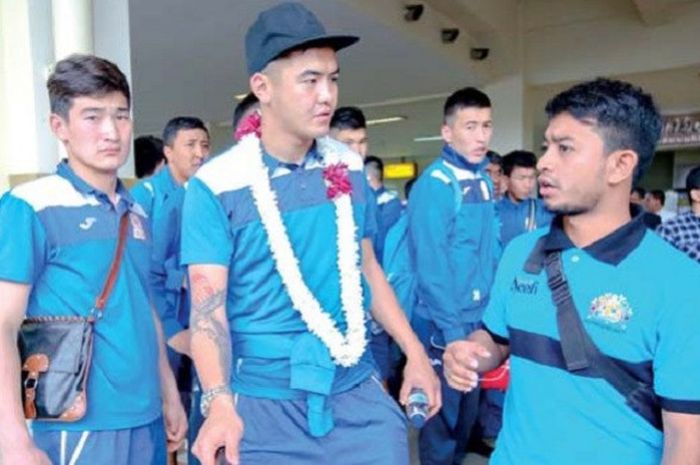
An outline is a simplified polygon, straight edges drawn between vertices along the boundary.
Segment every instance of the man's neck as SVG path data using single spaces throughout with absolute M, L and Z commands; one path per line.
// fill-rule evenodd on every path
M 314 141 L 314 139 L 301 138 L 295 135 L 290 134 L 279 128 L 274 123 L 266 122 L 264 117 L 261 128 L 262 132 L 261 141 L 266 151 L 275 158 L 286 163 L 301 164 Z
M 695 215 L 700 216 L 700 202 L 692 202 L 691 206 L 691 210 L 693 211 Z
M 564 230 L 569 238 L 577 247 L 581 248 L 586 247 L 607 236 L 631 220 L 631 215 L 627 204 L 624 208 L 618 208 L 611 211 L 594 211 L 576 215 L 565 215 L 563 219 L 563 224 Z
M 168 166 L 167 164 L 167 169 L 169 170 L 171 177 L 175 183 L 176 184 L 180 186 L 184 185 L 184 184 L 187 180 L 187 179 L 183 177 L 178 175 L 178 173 L 174 170 L 173 166 L 169 164 Z
M 100 172 L 88 168 L 83 165 L 74 162 L 69 158 L 68 163 L 75 174 L 89 185 L 106 194 L 114 204 L 116 201 L 117 173 Z
M 509 200 L 515 204 L 518 204 L 522 202 L 524 200 L 522 199 L 518 199 L 511 194 L 511 193 L 507 191 L 506 194 L 506 195 L 509 199 Z

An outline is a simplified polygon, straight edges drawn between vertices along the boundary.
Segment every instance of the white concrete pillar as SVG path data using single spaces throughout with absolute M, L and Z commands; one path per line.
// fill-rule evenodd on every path
M 491 148 L 501 154 L 518 149 L 530 149 L 531 137 L 526 137 L 531 131 L 525 131 L 525 86 L 522 74 L 516 74 L 503 77 L 486 85 L 483 89 L 491 99 L 493 112 L 494 134 L 491 143 Z
M 56 144 L 48 127 L 49 106 L 45 83 L 49 67 L 53 60 L 50 11 L 46 11 L 46 3 L 32 0 L 0 1 L 0 58 L 2 70 L 0 74 L 0 163 L 0 189 L 5 189 L 12 183 L 51 171 L 56 162 Z
M 111 61 L 117 65 L 125 75 L 130 85 L 132 96 L 131 107 L 138 105 L 138 101 L 134 101 L 134 91 L 131 76 L 131 63 L 129 2 L 122 0 L 100 0 L 94 2 L 92 14 L 93 18 L 92 28 L 94 32 L 94 54 Z M 126 164 L 120 169 L 119 174 L 121 178 L 135 178 L 134 171 L 133 146 Z
M 97 2 L 90 0 L 1 0 L 0 5 L 0 193 L 18 182 L 52 172 L 61 156 L 66 156 L 51 132 L 47 121 L 50 112 L 46 81 L 55 62 L 73 53 L 93 53 L 116 63 L 131 82 L 129 22 L 128 2 L 121 0 L 101 0 Z M 128 177 L 133 176 L 133 159 L 119 174 Z
M 52 24 L 54 47 L 54 57 L 56 62 L 74 53 L 83 53 L 90 54 L 94 52 L 93 39 L 93 17 L 92 0 L 52 0 Z

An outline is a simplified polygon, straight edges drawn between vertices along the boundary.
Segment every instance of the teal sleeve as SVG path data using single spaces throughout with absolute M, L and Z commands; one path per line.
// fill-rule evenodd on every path
M 36 282 L 43 271 L 47 261 L 48 247 L 46 233 L 37 214 L 31 206 L 23 200 L 16 197 L 10 193 L 6 193 L 0 200 L 0 280 L 10 281 L 25 284 L 32 284 Z
M 193 178 L 188 183 L 183 208 L 181 234 L 181 261 L 182 265 L 203 264 L 213 264 L 229 266 L 231 257 L 233 253 L 233 245 L 229 221 L 219 197 L 214 194 L 204 182 L 197 178 Z
M 700 414 L 700 310 L 700 298 L 692 291 L 700 281 L 700 267 L 690 260 L 683 260 L 688 265 L 683 269 L 677 269 L 676 277 L 673 281 L 673 289 L 658 291 L 667 293 L 666 303 L 658 323 L 657 336 L 657 345 L 653 360 L 655 392 L 661 397 L 661 403 L 664 410 L 683 413 Z

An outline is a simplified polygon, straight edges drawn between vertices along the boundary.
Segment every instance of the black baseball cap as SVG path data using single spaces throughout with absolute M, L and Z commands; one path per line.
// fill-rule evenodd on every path
M 292 2 L 285 2 L 262 12 L 248 30 L 245 39 L 247 68 L 250 75 L 260 71 L 270 62 L 274 60 L 286 52 L 296 49 L 317 46 L 327 46 L 332 48 L 336 51 L 349 46 L 357 42 L 360 37 L 347 35 L 329 35 L 322 24 L 313 13 L 300 3 Z

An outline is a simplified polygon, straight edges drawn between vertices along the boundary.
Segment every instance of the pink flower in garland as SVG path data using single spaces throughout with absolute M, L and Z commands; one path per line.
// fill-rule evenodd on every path
M 236 129 L 234 135 L 234 139 L 239 142 L 243 137 L 249 134 L 254 133 L 259 139 L 261 135 L 261 118 L 259 113 L 256 111 L 249 115 L 242 121 L 241 121 Z
M 352 193 L 352 185 L 349 176 L 348 166 L 343 163 L 337 163 L 326 167 L 323 171 L 323 179 L 328 182 L 327 193 L 327 197 L 332 200 L 344 195 Z

